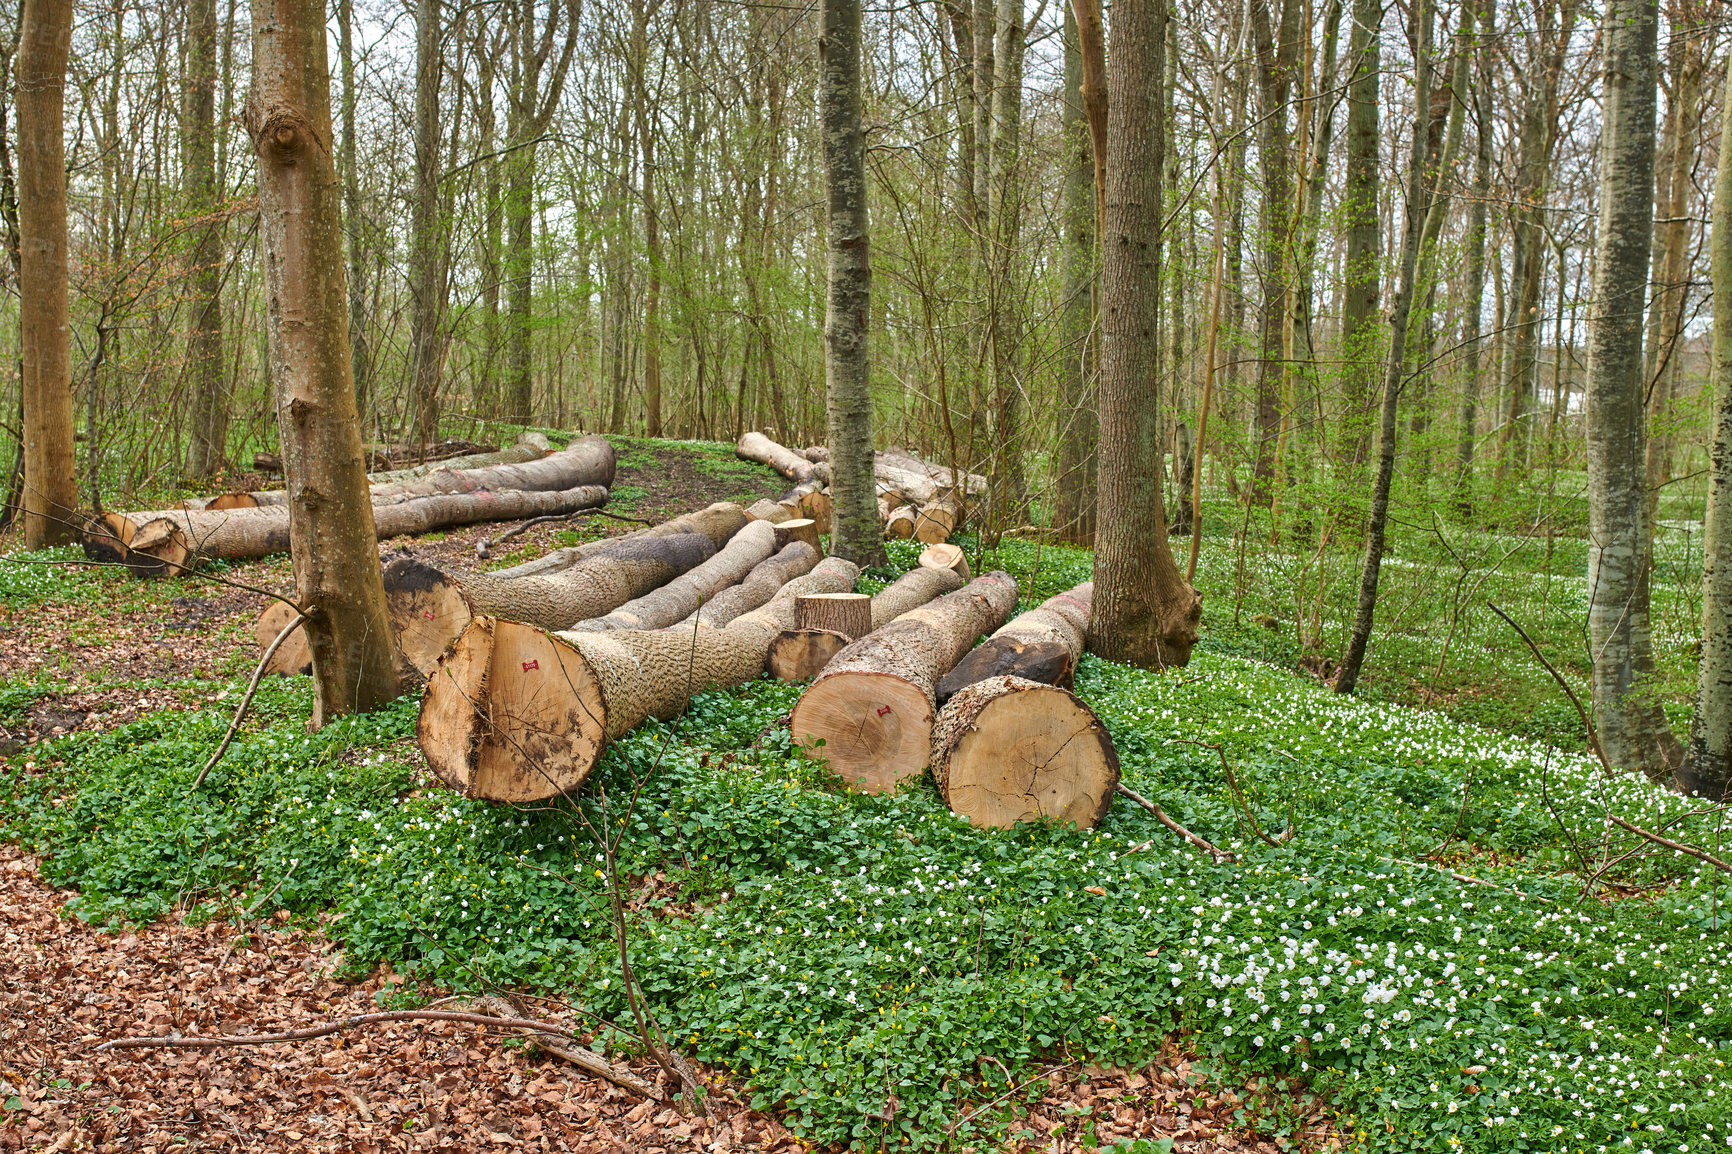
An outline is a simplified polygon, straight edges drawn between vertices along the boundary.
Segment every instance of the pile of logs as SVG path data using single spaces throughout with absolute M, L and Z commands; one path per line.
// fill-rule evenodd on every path
M 821 448 L 793 452 L 756 433 L 740 439 L 739 451 L 782 471 L 795 486 L 788 498 L 747 508 L 724 502 L 630 534 L 560 550 L 490 573 L 452 573 L 404 556 L 384 569 L 390 615 L 404 656 L 429 679 L 416 733 L 430 765 L 443 782 L 473 796 L 505 802 L 534 802 L 581 789 L 610 745 L 648 718 L 674 718 L 702 691 L 739 685 L 765 674 L 809 684 L 789 716 L 793 739 L 854 790 L 891 793 L 928 771 L 951 809 L 979 825 L 1005 828 L 1022 821 L 1059 820 L 1090 829 L 1103 818 L 1118 787 L 1119 765 L 1111 736 L 1069 686 L 1084 647 L 1093 586 L 1081 584 L 1017 616 L 1018 584 L 1003 571 L 973 576 L 962 549 L 942 541 L 928 546 L 916 567 L 872 596 L 854 592 L 858 568 L 838 558 L 821 559 L 817 538 L 827 461 Z M 902 454 L 879 454 L 879 483 L 919 502 L 911 518 L 940 524 L 947 495 L 961 514 L 975 479 L 951 486 L 949 473 Z M 435 473 L 383 482 L 398 505 L 443 496 Z M 273 656 L 273 668 L 292 673 L 309 659 L 292 636 Z M 258 623 L 261 644 L 274 640 L 293 612 L 274 606 Z
M 927 544 L 942 543 L 964 526 L 969 501 L 986 493 L 987 479 L 979 474 L 963 474 L 959 484 L 953 471 L 894 448 L 874 455 L 874 472 L 879 512 L 888 539 L 915 538 Z M 797 451 L 778 444 L 759 431 L 742 434 L 736 446 L 738 457 L 770 466 L 795 484 L 791 491 L 777 499 L 760 501 L 747 511 L 754 519 L 783 520 L 804 517 L 817 522 L 819 532 L 827 531 L 830 512 L 828 450 L 820 445 Z
M 531 434 L 510 449 L 485 455 L 485 463 L 455 468 L 456 460 L 372 477 L 371 512 L 379 539 L 479 522 L 572 514 L 605 504 L 616 468 L 613 446 L 600 436 L 577 437 L 559 452 L 550 452 L 544 438 Z M 224 494 L 194 507 L 102 514 L 87 526 L 81 538 L 86 555 L 94 561 L 121 563 L 140 576 L 174 575 L 190 570 L 207 557 L 243 561 L 289 550 L 291 494 L 278 490 Z

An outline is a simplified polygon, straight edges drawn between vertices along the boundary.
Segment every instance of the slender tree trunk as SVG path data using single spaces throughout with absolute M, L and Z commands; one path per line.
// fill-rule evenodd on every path
M 214 0 L 190 0 L 187 10 L 187 36 L 183 109 L 183 180 L 187 209 L 199 221 L 190 260 L 191 330 L 187 342 L 194 413 L 186 471 L 189 476 L 207 476 L 225 465 L 230 406 L 226 387 L 221 296 L 223 265 L 223 227 L 217 212 L 215 157 L 216 12 Z
M 414 148 L 414 180 L 410 220 L 411 374 L 415 404 L 414 438 L 423 445 L 439 440 L 440 388 L 443 371 L 442 332 L 445 279 L 440 264 L 442 222 L 439 217 L 441 34 L 441 0 L 415 0 L 416 47 Z
M 1348 112 L 1346 186 L 1341 209 L 1346 237 L 1342 316 L 1343 357 L 1348 363 L 1343 458 L 1352 464 L 1361 466 L 1369 457 L 1372 429 L 1370 418 L 1377 364 L 1379 274 L 1381 259 L 1378 220 L 1380 146 L 1379 103 L 1381 0 L 1354 0 L 1349 50 Z
M 1063 350 L 1055 525 L 1067 540 L 1080 544 L 1092 543 L 1094 533 L 1095 444 L 1098 434 L 1094 397 L 1090 379 L 1095 274 L 1094 241 L 1096 214 L 1092 152 L 1082 101 L 1083 64 L 1075 10 L 1065 6 L 1065 99 L 1063 115 L 1064 197 L 1063 302 L 1061 316 Z
M 1023 0 L 1000 0 L 998 7 L 993 102 L 992 180 L 994 201 L 991 218 L 992 266 L 989 330 L 993 367 L 994 460 L 989 528 L 994 533 L 1021 523 L 1025 501 L 1025 476 L 1022 463 L 1021 414 L 1022 317 L 1018 278 L 1021 208 L 1018 182 L 1021 146 L 1024 39 Z
M 954 198 L 963 228 L 971 226 L 976 217 L 975 192 L 976 109 L 974 83 L 974 41 L 972 4 L 967 0 L 945 0 L 944 6 L 953 48 L 955 79 L 952 87 L 958 103 L 957 119 L 958 139 Z
M 1723 802 L 1732 788 L 1732 132 L 1732 73 L 1729 69 L 1724 93 L 1720 152 L 1710 220 L 1710 255 L 1713 296 L 1713 395 L 1710 483 L 1704 531 L 1703 615 L 1697 691 L 1688 747 L 1674 783 L 1681 791 Z
M 1603 22 L 1603 125 L 1600 152 L 1600 202 L 1586 386 L 1589 518 L 1589 627 L 1593 667 L 1593 699 L 1600 744 L 1612 765 L 1656 776 L 1670 772 L 1677 746 L 1660 705 L 1651 652 L 1648 583 L 1652 545 L 1646 516 L 1642 326 L 1651 242 L 1655 148 L 1657 0 L 1608 0 Z
M 74 7 L 71 0 L 24 0 L 20 20 L 20 46 L 17 63 L 18 201 L 24 479 L 23 520 L 26 547 L 33 549 L 77 539 L 77 500 L 69 316 L 69 264 L 64 141 L 64 91 Z
M 1426 178 L 1430 117 L 1432 8 L 1429 0 L 1415 0 L 1413 41 L 1416 46 L 1414 110 L 1399 282 L 1390 313 L 1390 339 L 1380 405 L 1378 456 L 1354 623 L 1335 683 L 1336 692 L 1349 695 L 1355 691 L 1373 628 L 1382 557 L 1385 547 L 1390 493 L 1395 464 L 1399 398 L 1405 383 L 1407 334 L 1414 294 L 1430 183 Z
M 1496 15 L 1496 0 L 1479 0 L 1480 35 L 1474 50 L 1476 69 L 1473 89 L 1476 141 L 1475 175 L 1467 225 L 1467 282 L 1463 300 L 1463 377 L 1457 453 L 1457 510 L 1465 517 L 1471 515 L 1470 491 L 1474 466 L 1481 355 L 1487 224 L 1487 203 L 1490 197 L 1493 150 L 1493 124 L 1490 97 L 1492 86 L 1492 44 Z
M 646 434 L 651 437 L 662 437 L 662 380 L 660 350 L 660 312 L 662 257 L 656 183 L 655 136 L 647 74 L 648 63 L 647 26 L 652 13 L 651 7 L 640 1 L 634 9 L 633 42 L 633 101 L 641 161 L 641 192 L 643 204 L 647 275 L 643 334 L 644 350 L 644 388 L 646 407 Z
M 1104 657 L 1153 668 L 1187 664 L 1197 634 L 1203 599 L 1182 577 L 1169 545 L 1162 492 L 1162 422 L 1159 410 L 1159 331 L 1163 214 L 1165 0 L 1118 0 L 1113 9 L 1108 67 L 1106 202 L 1102 271 L 1099 475 L 1099 510 L 1088 648 Z
M 341 115 L 343 133 L 342 152 L 343 206 L 348 265 L 349 319 L 352 371 L 355 383 L 358 412 L 363 423 L 363 440 L 368 415 L 371 360 L 366 330 L 367 264 L 367 247 L 361 200 L 357 150 L 356 109 L 358 94 L 355 76 L 353 40 L 353 0 L 338 0 L 339 49 L 343 88 Z
M 823 0 L 819 53 L 819 97 L 828 224 L 828 288 L 825 326 L 828 442 L 832 455 L 832 554 L 863 566 L 879 562 L 884 555 L 876 504 L 868 338 L 871 294 L 862 99 L 862 32 L 860 0 Z
M 501 318 L 500 313 L 501 256 L 503 225 L 502 161 L 493 155 L 499 144 L 498 119 L 495 102 L 496 54 L 485 30 L 477 51 L 477 104 L 479 143 L 483 155 L 481 183 L 481 220 L 478 235 L 482 337 L 481 364 L 475 384 L 477 410 L 491 418 L 499 413 L 498 380 Z
M 1257 58 L 1259 105 L 1258 149 L 1263 189 L 1259 217 L 1262 247 L 1262 297 L 1260 315 L 1261 350 L 1258 365 L 1255 418 L 1255 443 L 1251 501 L 1268 506 L 1273 503 L 1276 462 L 1282 419 L 1281 395 L 1286 349 L 1285 330 L 1291 261 L 1290 248 L 1292 166 L 1287 118 L 1299 41 L 1298 14 L 1303 0 L 1282 0 L 1279 24 L 1271 27 L 1268 0 L 1253 0 L 1250 6 Z
M 291 510 L 291 540 L 296 602 L 309 613 L 304 628 L 312 654 L 315 686 L 314 726 L 345 713 L 372 709 L 396 697 L 400 690 L 399 666 L 386 609 L 352 380 L 338 187 L 333 156 L 325 12 L 322 0 L 252 0 L 254 78 L 245 118 L 257 158 L 271 368 Z

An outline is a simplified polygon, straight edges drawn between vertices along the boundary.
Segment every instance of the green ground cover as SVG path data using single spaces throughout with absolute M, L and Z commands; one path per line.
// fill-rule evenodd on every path
M 1058 1056 L 1135 1064 L 1176 1032 L 1228 1078 L 1264 1075 L 1326 1095 L 1356 1142 L 1377 1150 L 1675 1151 L 1732 1145 L 1725 887 L 1688 857 L 1639 855 L 1605 875 L 1619 888 L 1580 898 L 1583 875 L 1638 844 L 1605 825 L 1607 811 L 1717 848 L 1721 821 L 1637 779 L 1608 779 L 1579 755 L 1430 709 L 1338 697 L 1284 666 L 1303 654 L 1253 618 L 1275 602 L 1246 595 L 1233 627 L 1234 559 L 1218 542 L 1204 550 L 1209 630 L 1190 668 L 1162 677 L 1086 658 L 1076 684 L 1115 736 L 1127 783 L 1241 858 L 1216 865 L 1122 802 L 1093 833 L 1042 826 L 982 832 L 951 815 L 928 783 L 882 799 L 848 795 L 777 726 L 799 689 L 767 681 L 701 698 L 675 723 L 645 725 L 613 748 L 585 797 L 553 808 L 518 809 L 467 800 L 417 778 L 413 701 L 305 735 L 310 689 L 304 680 L 269 683 L 245 732 L 196 796 L 187 787 L 227 723 L 226 702 L 34 746 L 0 772 L 0 833 L 42 853 L 45 876 L 81 891 L 76 912 L 96 920 L 145 920 L 187 903 L 221 917 L 277 885 L 272 903 L 323 923 L 358 969 L 381 960 L 456 989 L 497 982 L 556 991 L 605 1016 L 626 1020 L 598 830 L 616 839 L 633 962 L 657 1016 L 689 1053 L 729 1067 L 813 1141 L 963 1147 L 1007 1132 L 1009 1100 L 956 1122 Z M 1087 552 L 1010 541 L 982 562 L 1012 569 L 1028 605 L 1087 576 Z M 1486 655 L 1490 627 L 1474 623 L 1458 643 L 1463 659 L 1543 700 L 1514 651 Z M 1545 593 L 1532 567 L 1507 579 L 1514 613 L 1583 596 L 1561 573 Z M 1278 848 L 1252 836 L 1209 744 L 1229 758 L 1258 822 L 1298 833 Z M 33 597 L 75 600 L 92 578 L 72 570 L 29 570 Z M 1432 560 L 1410 559 L 1423 579 L 1392 583 L 1391 616 L 1433 588 Z M 1570 613 L 1560 607 L 1542 643 L 1568 645 Z M 1563 717 L 1526 726 L 1574 741 Z M 1278 564 L 1263 561 L 1256 589 L 1277 587 Z M 1276 1110 L 1257 1123 L 1277 1135 L 1293 1124 Z M 12 685 L 0 707 L 21 708 L 31 691 Z M 213 695 L 213 682 L 179 687 L 188 701 Z M 915 557 L 899 544 L 881 582 Z

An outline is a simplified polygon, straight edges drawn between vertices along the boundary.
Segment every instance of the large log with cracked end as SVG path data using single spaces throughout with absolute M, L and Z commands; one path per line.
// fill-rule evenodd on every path
M 742 434 L 736 445 L 736 453 L 740 458 L 769 466 L 788 479 L 800 483 L 811 480 L 815 474 L 814 463 L 802 455 L 772 440 L 761 432 L 753 430 Z
M 771 643 L 767 661 L 768 672 L 775 678 L 786 681 L 804 681 L 816 675 L 836 653 L 856 639 L 869 633 L 872 627 L 872 599 L 864 594 L 839 593 L 804 596 L 796 600 L 793 627 L 780 633 Z
M 764 606 L 735 619 L 726 628 L 552 634 L 524 624 L 481 616 L 470 622 L 430 680 L 417 726 L 417 737 L 432 769 L 449 785 L 473 796 L 514 803 L 539 800 L 580 789 L 607 746 L 650 716 L 672 718 L 698 691 L 741 684 L 761 674 L 770 639 L 792 619 L 794 598 L 805 593 L 848 590 L 859 573 L 853 564 L 833 557 L 789 583 Z
M 671 626 L 698 609 L 718 592 L 745 579 L 756 565 L 769 558 L 777 550 L 779 527 L 767 522 L 757 521 L 746 526 L 712 557 L 654 590 L 622 605 L 605 615 L 575 623 L 570 629 L 579 632 L 598 632 L 619 629 L 648 630 Z
M 965 580 L 969 579 L 973 576 L 965 552 L 961 547 L 946 543 L 928 546 L 919 556 L 918 565 L 925 568 L 950 569 Z
M 1050 819 L 1091 829 L 1106 815 L 1119 780 L 1120 768 L 1113 741 L 1091 710 L 1067 690 L 1020 677 L 998 676 L 963 687 L 944 707 L 932 728 L 930 757 L 933 780 L 951 808 L 977 826 L 1007 828 L 1019 822 Z
M 760 607 L 772 599 L 789 582 L 810 572 L 822 559 L 818 551 L 804 541 L 793 541 L 784 546 L 773 556 L 758 564 L 744 580 L 719 592 L 699 609 L 678 623 L 681 628 L 699 624 L 708 627 L 722 627 L 738 617 Z
M 962 588 L 966 582 L 952 571 L 915 568 L 866 601 L 864 627 L 849 628 L 839 624 L 804 620 L 797 609 L 794 627 L 781 633 L 771 645 L 768 663 L 770 674 L 783 681 L 805 681 L 819 674 L 836 655 L 854 641 L 887 624 L 901 615 L 942 595 Z
M 890 792 L 927 766 L 936 711 L 936 683 L 967 652 L 981 634 L 998 628 L 1012 613 L 1017 600 L 1016 582 L 1005 572 L 993 572 L 976 579 L 960 590 L 905 613 L 839 652 L 802 696 L 790 717 L 793 736 L 809 753 L 823 758 L 848 785 L 872 793 Z
M 1068 686 L 1083 651 L 1092 602 L 1092 582 L 1086 582 L 1044 601 L 1036 608 L 1015 617 L 969 653 L 941 679 L 937 691 L 939 701 L 945 701 L 966 686 L 996 676 L 1014 676 L 1041 683 Z
M 904 540 L 913 537 L 915 528 L 917 515 L 915 510 L 911 505 L 903 504 L 891 511 L 885 519 L 884 535 L 887 539 Z

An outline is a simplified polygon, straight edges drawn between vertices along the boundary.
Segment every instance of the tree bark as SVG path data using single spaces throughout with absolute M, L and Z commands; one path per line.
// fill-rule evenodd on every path
M 1064 105 L 1061 140 L 1065 162 L 1063 176 L 1063 293 L 1060 322 L 1063 344 L 1060 390 L 1060 422 L 1054 527 L 1069 542 L 1086 546 L 1094 540 L 1095 443 L 1099 434 L 1090 377 L 1095 283 L 1094 228 L 1096 220 L 1092 152 L 1083 105 L 1083 62 L 1076 12 L 1068 3 L 1065 8 Z
M 971 651 L 940 680 L 937 689 L 938 701 L 946 701 L 965 687 L 992 677 L 1015 676 L 1040 683 L 1068 686 L 1083 652 L 1092 606 L 1093 582 L 1085 582 L 1012 619 Z
M 992 167 L 993 203 L 990 238 L 992 255 L 989 312 L 989 338 L 993 369 L 993 426 L 992 513 L 987 526 L 994 533 L 1022 522 L 1026 499 L 1021 434 L 1022 315 L 1018 269 L 1022 210 L 1019 184 L 1022 126 L 1024 38 L 1024 0 L 999 0 L 994 66 Z
M 324 4 L 318 0 L 253 0 L 254 78 L 245 118 L 257 156 L 270 359 L 288 487 L 296 602 L 309 613 L 305 626 L 313 660 L 315 685 L 314 726 L 342 714 L 373 709 L 398 696 L 402 683 L 387 616 L 353 385 L 341 243 L 341 216 L 334 162 Z
M 223 223 L 217 211 L 215 152 L 216 17 L 214 0 L 190 0 L 187 11 L 185 80 L 183 88 L 183 190 L 189 213 L 197 222 L 189 269 L 191 330 L 188 336 L 188 364 L 194 407 L 186 473 L 200 478 L 219 471 L 225 465 L 229 409 L 223 348 L 223 320 L 221 298 L 223 274 Z
M 652 591 L 622 605 L 605 615 L 578 622 L 570 628 L 575 632 L 603 632 L 613 630 L 649 630 L 672 626 L 689 614 L 697 612 L 703 604 L 723 589 L 743 581 L 755 567 L 777 552 L 778 528 L 768 522 L 758 521 L 748 524 L 732 537 L 714 556 Z
M 439 209 L 440 95 L 442 66 L 441 0 L 415 0 L 415 96 L 413 149 L 414 171 L 409 240 L 411 316 L 411 378 L 415 408 L 414 436 L 423 445 L 438 440 L 440 424 L 440 393 L 444 355 L 442 332 L 445 298 L 445 277 L 441 257 L 444 249 Z
M 26 548 L 35 549 L 76 539 L 77 529 L 73 400 L 71 379 L 69 250 L 66 196 L 64 94 L 74 8 L 71 0 L 23 0 L 16 77 L 17 92 L 19 274 L 23 426 L 23 525 Z
M 1016 583 L 1006 573 L 994 572 L 977 579 L 958 591 L 906 613 L 839 652 L 794 707 L 790 723 L 795 740 L 815 756 L 821 757 L 852 787 L 873 793 L 891 792 L 928 765 L 933 720 L 936 712 L 935 684 L 968 651 L 978 637 L 1002 624 L 1016 605 Z
M 1698 683 L 1688 746 L 1674 783 L 1682 792 L 1721 802 L 1732 788 L 1732 131 L 1732 73 L 1729 69 L 1724 93 L 1721 142 L 1710 220 L 1710 258 L 1713 295 L 1713 395 L 1710 481 L 1704 531 L 1703 611 Z
M 881 562 L 885 556 L 876 509 L 873 475 L 873 427 L 868 348 L 871 290 L 861 85 L 862 30 L 860 0 L 823 0 L 820 51 L 819 103 L 828 212 L 828 284 L 825 329 L 827 404 L 827 442 L 832 454 L 832 554 L 865 566 Z
M 1347 391 L 1342 458 L 1354 465 L 1363 465 L 1369 457 L 1372 439 L 1371 412 L 1377 375 L 1377 356 L 1380 237 L 1378 222 L 1380 155 L 1379 134 L 1380 34 L 1383 6 L 1380 0 L 1354 0 L 1349 45 L 1349 60 L 1346 183 L 1341 209 L 1346 235 L 1342 316 L 1342 354 L 1347 363 Z
M 352 372 L 355 382 L 357 410 L 365 430 L 368 418 L 371 365 L 370 348 L 366 332 L 367 258 L 357 153 L 356 109 L 358 98 L 353 49 L 353 0 L 337 0 L 340 64 L 343 87 L 341 118 L 343 134 L 342 154 L 343 204 L 348 266 L 349 319 Z
M 1646 517 L 1642 327 L 1651 243 L 1655 149 L 1657 0 L 1609 0 L 1603 20 L 1603 125 L 1600 152 L 1600 203 L 1586 382 L 1589 520 L 1589 628 L 1593 659 L 1593 701 L 1600 744 L 1612 765 L 1656 776 L 1670 774 L 1676 745 L 1660 705 L 1651 651 L 1649 612 L 1650 529 Z
M 1480 35 L 1474 49 L 1476 70 L 1473 90 L 1476 130 L 1475 175 L 1467 225 L 1467 281 L 1463 304 L 1463 384 L 1457 448 L 1457 509 L 1465 516 L 1471 512 L 1471 488 L 1475 455 L 1482 349 L 1482 322 L 1487 226 L 1487 203 L 1490 197 L 1494 126 L 1491 107 L 1493 44 L 1497 0 L 1479 0 Z
M 776 554 L 757 565 L 741 582 L 719 592 L 699 609 L 677 624 L 676 628 L 690 627 L 695 624 L 717 628 L 723 627 L 736 618 L 766 604 L 787 583 L 811 571 L 821 560 L 820 553 L 805 542 L 795 541 L 783 546 Z
M 1096 614 L 1090 628 L 1090 648 L 1105 657 L 1153 668 L 1186 664 L 1196 639 L 1203 600 L 1183 579 L 1169 546 L 1163 499 L 1157 315 L 1161 298 L 1163 111 L 1162 89 L 1166 7 L 1151 0 L 1121 0 L 1114 10 L 1108 105 L 1110 150 L 1107 159 L 1106 210 L 1102 241 L 1103 260 L 1098 523 L 1095 557 Z

